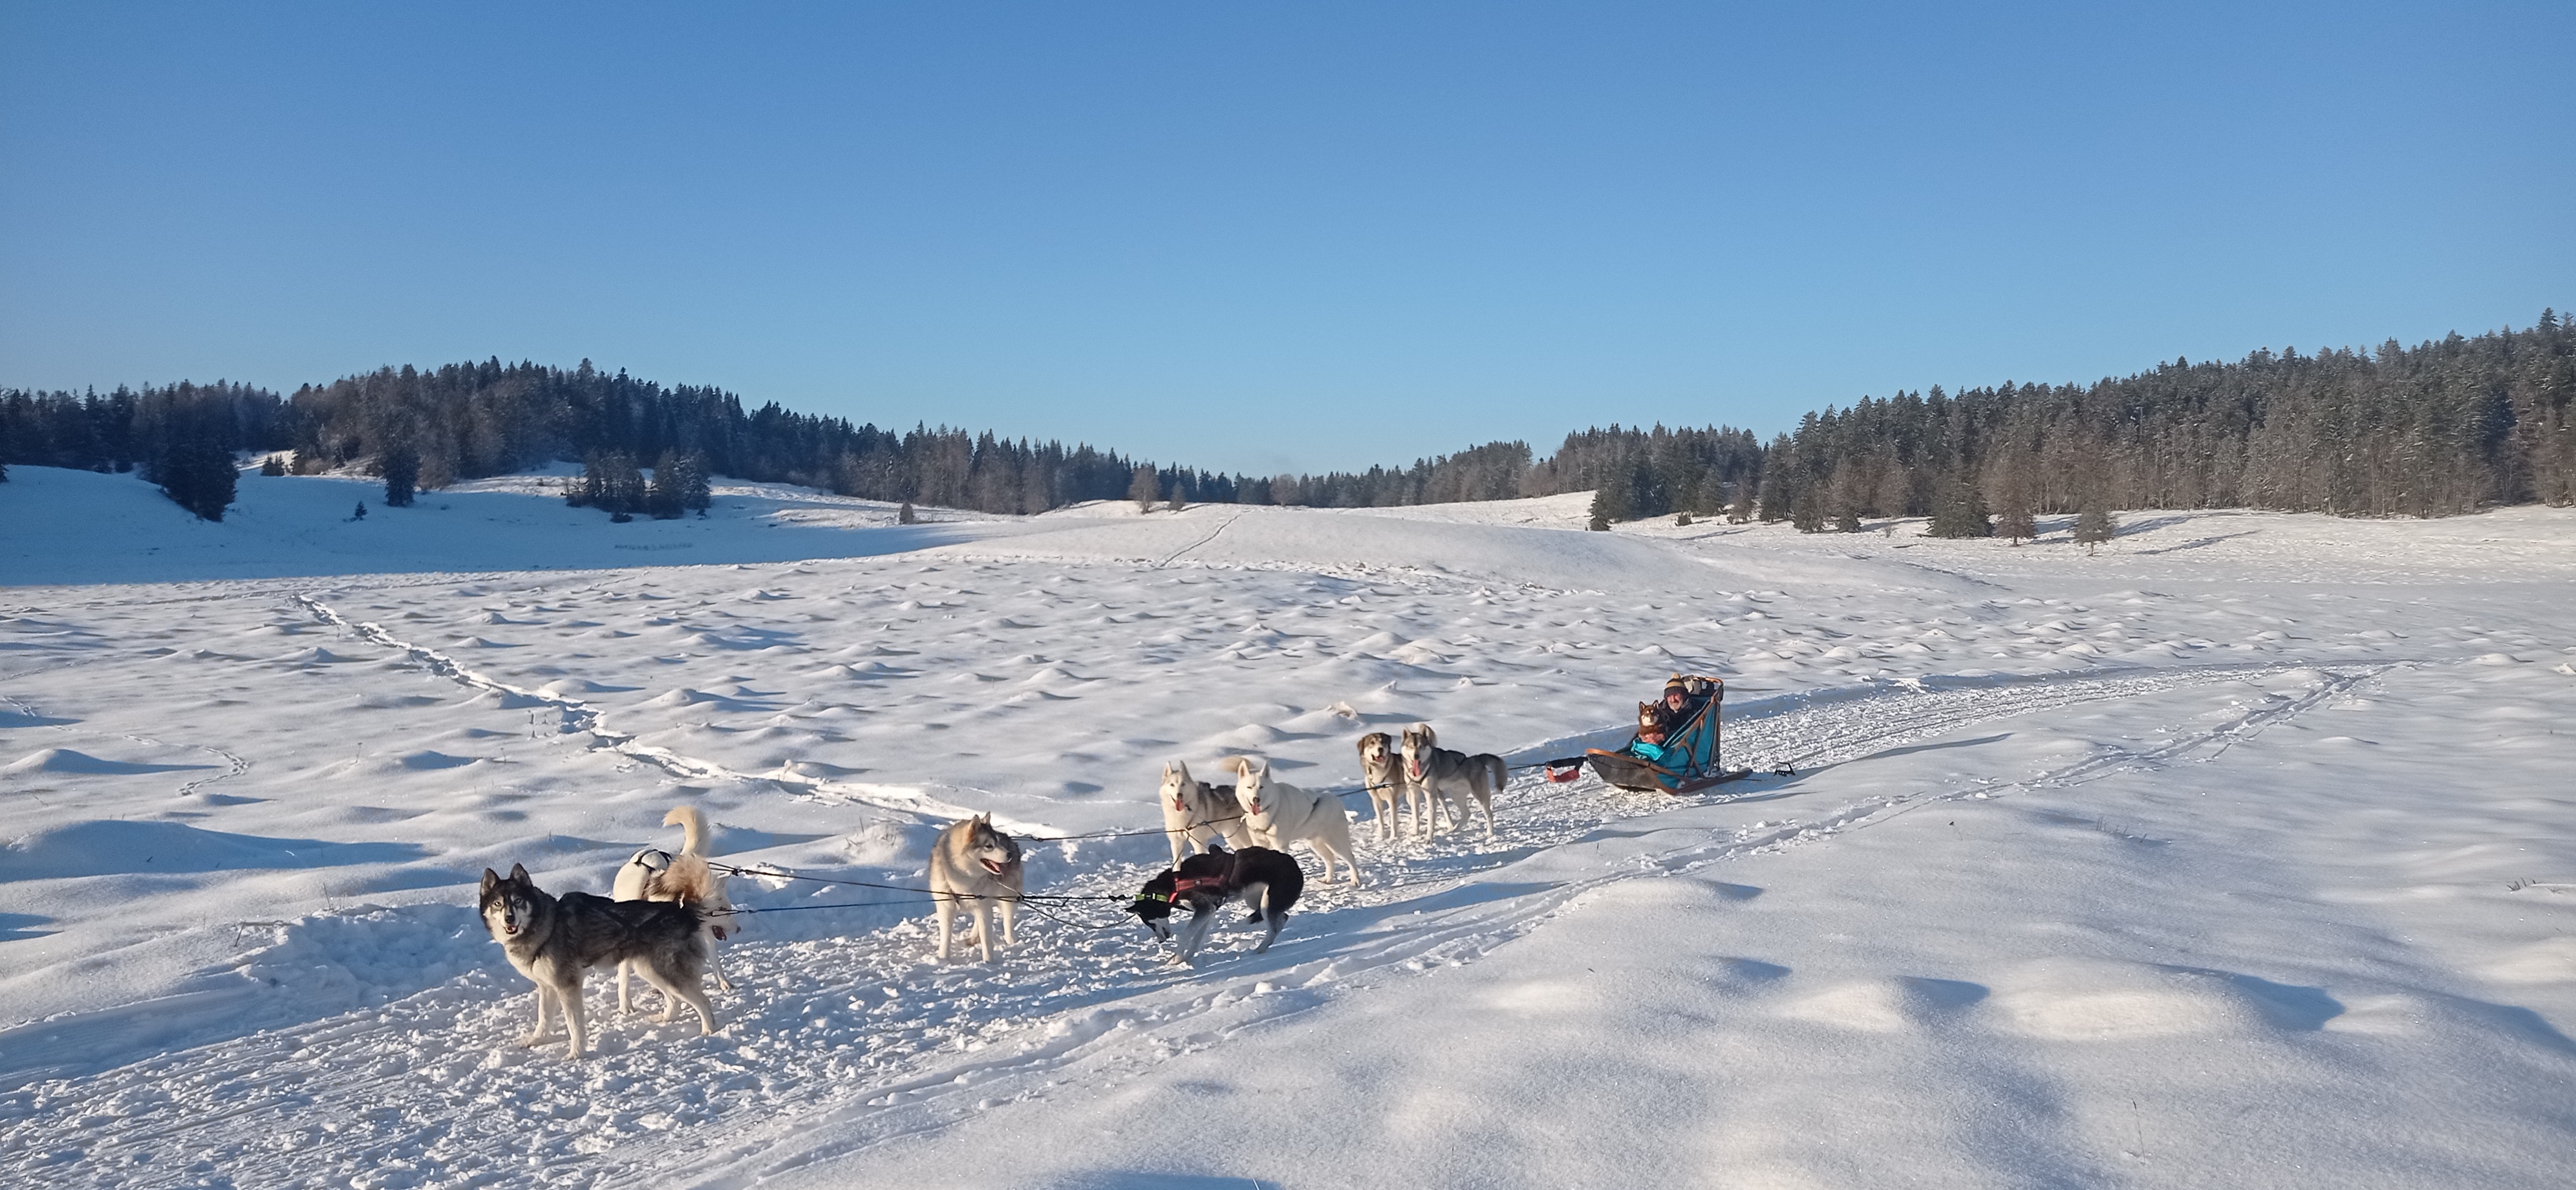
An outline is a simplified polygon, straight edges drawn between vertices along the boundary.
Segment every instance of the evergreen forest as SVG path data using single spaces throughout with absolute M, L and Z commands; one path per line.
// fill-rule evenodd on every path
M 82 393 L 0 390 L 0 478 L 9 464 L 143 472 L 184 506 L 215 520 L 230 501 L 237 453 L 291 451 L 297 472 L 352 468 L 383 477 L 400 494 L 568 459 L 587 464 L 567 498 L 624 516 L 704 509 L 707 476 L 799 484 L 870 499 L 1002 513 L 1033 513 L 1081 501 L 1151 496 L 1165 501 L 1353 507 L 1499 499 L 1592 490 L 1595 524 L 1677 513 L 1792 522 L 1807 531 L 1858 530 L 1863 519 L 1926 515 L 1941 535 L 2023 534 L 2031 515 L 2143 508 L 2246 507 L 2355 516 L 2445 516 L 2508 503 L 2576 504 L 2576 332 L 2547 310 L 2532 327 L 2364 349 L 2258 351 L 2234 362 L 2176 360 L 2134 375 L 2089 383 L 1902 391 L 1808 414 L 1794 431 L 1764 441 L 1747 429 L 1606 426 L 1573 432 L 1543 459 L 1524 442 L 1495 442 L 1368 472 L 1252 477 L 1142 461 L 1108 449 L 919 426 L 903 432 L 760 405 L 713 387 L 665 386 L 620 372 L 487 362 L 392 368 L 278 394 L 225 382 Z M 657 461 L 657 481 L 643 481 L 638 462 Z

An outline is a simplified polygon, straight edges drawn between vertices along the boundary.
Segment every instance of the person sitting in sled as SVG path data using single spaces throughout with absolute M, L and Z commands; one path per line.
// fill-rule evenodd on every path
M 1705 683 L 1676 674 L 1666 683 L 1661 696 L 1661 706 L 1669 723 L 1676 725 L 1686 722 L 1708 701 L 1709 695 Z
M 1663 703 L 1638 703 L 1638 719 L 1637 736 L 1626 749 L 1629 754 L 1651 763 L 1661 763 L 1667 752 L 1667 741 L 1670 713 Z

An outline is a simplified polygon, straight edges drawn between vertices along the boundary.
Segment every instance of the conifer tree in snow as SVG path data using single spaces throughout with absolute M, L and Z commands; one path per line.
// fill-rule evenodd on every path
M 2088 553 L 2098 553 L 2099 544 L 2112 540 L 2117 532 L 2117 523 L 2097 485 L 2086 497 L 2073 529 L 2073 541 L 2088 546 Z
M 357 502 L 351 520 L 358 521 L 365 519 L 367 512 L 367 507 L 362 500 Z
M 1612 468 L 1598 482 L 1589 506 L 1589 528 L 1606 531 L 1612 524 L 1634 518 L 1634 511 L 1631 503 L 1632 478 L 1625 468 Z
M 657 461 L 647 489 L 644 509 L 655 519 L 677 519 L 684 513 L 678 484 L 681 466 L 677 452 L 666 449 Z
M 610 510 L 612 522 L 623 523 L 631 520 L 634 513 L 645 509 L 647 496 L 646 484 L 639 467 L 625 451 L 615 451 L 604 457 L 602 463 L 603 494 L 600 506 Z
M 1954 477 L 1944 486 L 1926 535 L 1938 538 L 1980 538 L 1993 536 L 1994 528 L 1990 515 L 1975 485 L 1961 477 Z
M 909 525 L 917 523 L 917 515 L 913 504 L 909 501 L 905 501 L 900 504 L 897 514 L 897 522 L 901 525 Z
M 385 486 L 384 504 L 389 507 L 408 507 L 413 504 L 420 466 L 420 455 L 412 448 L 405 444 L 391 449 L 383 457 L 381 464 Z
M 1827 524 L 1823 496 L 1814 484 L 1799 484 L 1790 502 L 1789 518 L 1794 528 L 1803 533 L 1821 532 Z
M 1168 500 L 1166 505 L 1169 511 L 1177 513 L 1186 510 L 1187 504 L 1180 485 L 1177 481 L 1170 487 Z
M 1135 501 L 1140 513 L 1149 512 L 1161 493 L 1155 469 L 1148 465 L 1140 464 L 1134 468 L 1128 493 L 1129 498 Z
M 704 454 L 697 451 L 688 451 L 678 455 L 677 472 L 673 485 L 678 493 L 681 507 L 685 510 L 698 512 L 702 517 L 711 506 L 712 497 L 708 462 Z
M 2027 451 L 2020 451 L 2000 456 L 1989 473 L 1988 489 L 1992 496 L 1998 515 L 1994 533 L 2008 538 L 2015 545 L 2036 537 L 2035 508 L 2036 499 L 2031 474 L 2035 462 Z
M 202 519 L 220 523 L 226 509 L 234 500 L 238 475 L 230 452 L 204 438 L 177 438 L 166 445 L 154 459 L 146 475 L 170 498 Z
M 1726 520 L 1731 524 L 1742 525 L 1750 522 L 1754 516 L 1753 484 L 1748 481 L 1739 481 L 1735 485 L 1733 498 L 1726 511 Z
M 264 477 L 282 477 L 286 475 L 287 471 L 279 455 L 272 453 L 265 457 L 260 468 L 260 474 Z

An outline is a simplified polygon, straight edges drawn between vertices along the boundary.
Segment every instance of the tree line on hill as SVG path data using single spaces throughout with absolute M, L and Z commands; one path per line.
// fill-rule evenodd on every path
M 2576 336 L 2551 310 L 2532 327 L 2373 350 L 2259 351 L 2232 363 L 2174 361 L 2140 374 L 2090 383 L 1900 392 L 1814 413 L 1769 442 L 1736 428 L 1605 427 L 1572 432 L 1544 459 L 1523 442 L 1493 442 L 1399 467 L 1261 478 L 1155 464 L 1103 449 L 920 426 L 903 432 L 760 406 L 713 387 L 663 385 L 594 369 L 484 363 L 392 368 L 297 390 L 291 397 L 228 382 L 85 394 L 0 390 L 0 462 L 144 472 L 182 504 L 213 520 L 232 499 L 236 451 L 289 451 L 301 473 L 353 466 L 387 478 L 388 497 L 569 458 L 586 462 L 566 499 L 622 517 L 703 510 L 709 476 L 793 483 L 876 500 L 1024 514 L 1093 499 L 1350 507 L 1488 500 L 1592 490 L 1594 524 L 1674 514 L 1790 522 L 1805 531 L 1858 530 L 1864 518 L 1925 517 L 1936 535 L 2028 537 L 2037 514 L 2074 512 L 2097 527 L 2113 508 L 2251 507 L 2367 516 L 2456 514 L 2498 504 L 2576 502 Z

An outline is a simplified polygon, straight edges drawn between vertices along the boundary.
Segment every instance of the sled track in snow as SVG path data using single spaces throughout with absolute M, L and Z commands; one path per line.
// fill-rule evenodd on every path
M 883 927 L 889 909 L 851 922 L 847 936 L 762 942 L 759 926 L 726 959 L 741 991 L 717 997 L 725 1033 L 614 1016 L 613 1001 L 592 996 L 601 1050 L 582 1064 L 508 1044 L 528 1019 L 527 983 L 498 963 L 381 1007 L 176 1052 L 87 1078 L 38 1084 L 0 1095 L 0 1172 L 49 1184 L 429 1186 L 662 1184 L 723 1170 L 717 1185 L 954 1122 L 998 1100 L 1043 1099 L 1056 1080 L 1115 1081 L 1171 1055 L 1219 1045 L 1234 1031 L 1428 968 L 1467 961 L 1515 938 L 1586 893 L 1615 881 L 1689 871 L 1738 857 L 1812 844 L 1951 798 L 2081 783 L 2123 769 L 2206 759 L 2389 668 L 2384 665 L 2171 670 L 1764 702 L 1730 725 L 1730 754 L 1801 759 L 1813 771 L 1993 720 L 2312 667 L 2325 676 L 2297 698 L 2249 697 L 2244 713 L 2140 752 L 2107 752 L 2011 783 L 1850 803 L 1744 829 L 1673 831 L 1673 850 L 1577 882 L 1500 885 L 1471 878 L 1624 821 L 1717 801 L 1789 800 L 1801 787 L 1761 778 L 1712 799 L 1630 794 L 1586 782 L 1516 781 L 1496 807 L 1500 838 L 1375 845 L 1359 830 L 1371 883 L 1357 890 L 1315 887 L 1271 954 L 1216 949 L 1196 971 L 1170 968 L 1134 925 L 1098 931 L 1024 915 L 1018 945 L 996 965 L 933 963 L 920 913 Z M 549 703 L 573 730 L 693 780 L 736 775 L 602 730 L 595 711 L 573 700 L 516 690 L 298 595 L 315 617 L 407 652 L 452 681 Z M 1140 865 L 1099 863 L 1047 883 L 1077 893 L 1133 889 Z M 823 1122 L 845 1137 L 829 1151 L 798 1147 Z M 1113 915 L 1096 906 L 1074 914 L 1097 922 Z
M 494 693 L 523 706 L 541 704 L 559 712 L 563 734 L 589 734 L 596 748 L 611 750 L 654 766 L 682 780 L 762 782 L 871 805 L 883 809 L 944 820 L 968 818 L 974 812 L 921 796 L 906 796 L 877 787 L 825 781 L 790 772 L 748 773 L 639 742 L 634 736 L 612 730 L 604 724 L 601 713 L 586 702 L 541 690 L 526 689 L 495 680 L 468 668 L 444 652 L 400 639 L 376 623 L 350 620 L 313 596 L 298 592 L 290 597 L 320 623 L 344 630 L 372 643 L 402 652 L 432 672 L 463 687 Z

